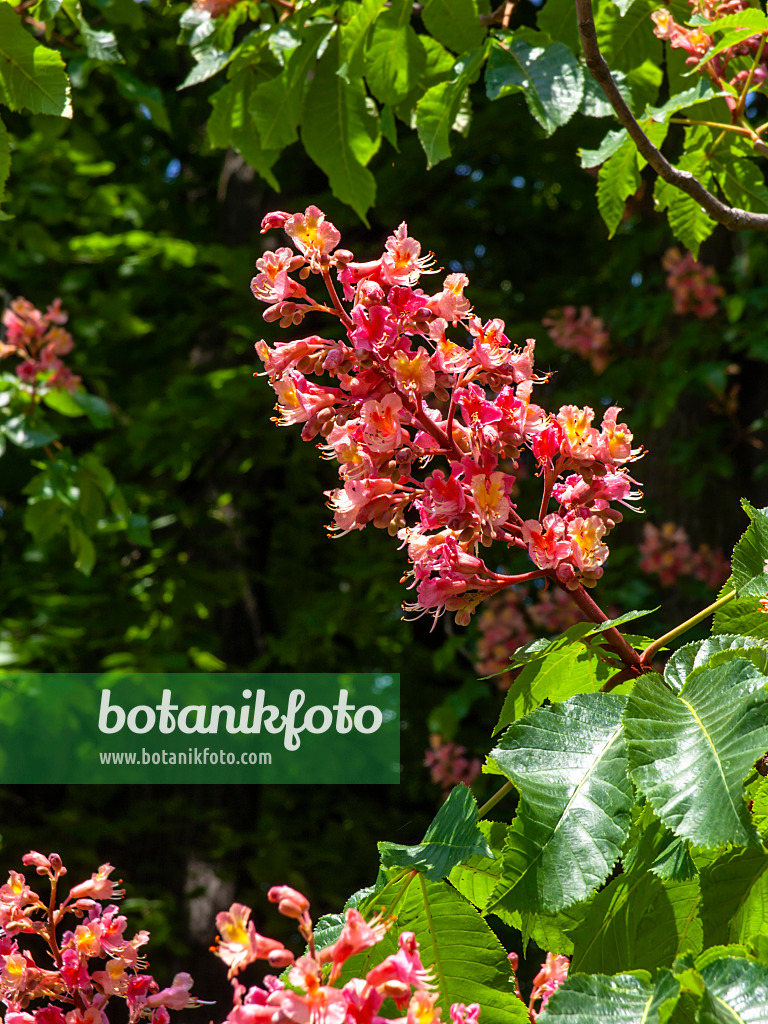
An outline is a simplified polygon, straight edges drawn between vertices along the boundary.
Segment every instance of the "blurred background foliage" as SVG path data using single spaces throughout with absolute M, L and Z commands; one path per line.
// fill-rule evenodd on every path
M 185 7 L 123 6 L 126 22 L 115 26 L 128 75 L 64 49 L 73 85 L 74 120 L 8 114 L 13 160 L 0 255 L 0 286 L 5 304 L 21 294 L 41 308 L 60 296 L 77 346 L 68 362 L 113 413 L 109 430 L 62 418 L 61 436 L 76 455 L 93 451 L 113 475 L 132 510 L 149 524 L 144 534 L 95 528 L 96 562 L 89 576 L 77 570 L 63 533 L 43 544 L 24 529 L 25 489 L 36 472 L 29 452 L 11 445 L 2 460 L 0 665 L 47 671 L 374 671 L 400 672 L 403 697 L 403 782 L 399 787 L 285 788 L 17 787 L 0 789 L 1 856 L 7 870 L 30 848 L 61 852 L 75 882 L 109 859 L 125 879 L 136 926 L 152 928 L 155 957 L 205 976 L 199 995 L 226 989 L 218 967 L 189 914 L 200 863 L 218 874 L 232 898 L 254 903 L 257 928 L 274 932 L 279 922 L 265 907 L 265 888 L 280 881 L 307 890 L 317 912 L 337 911 L 351 892 L 376 877 L 376 839 L 418 843 L 442 796 L 422 764 L 431 729 L 482 754 L 502 696 L 492 682 L 477 683 L 477 626 L 402 621 L 404 554 L 385 533 L 373 530 L 328 541 L 323 491 L 335 486 L 335 470 L 292 430 L 277 430 L 270 421 L 272 400 L 252 345 L 280 337 L 248 292 L 254 261 L 270 243 L 259 235 L 260 218 L 270 210 L 321 207 L 359 258 L 377 256 L 387 235 L 403 220 L 441 266 L 470 275 L 468 294 L 482 318 L 503 317 L 514 341 L 537 338 L 537 368 L 554 372 L 538 399 L 550 409 L 563 404 L 618 405 L 648 456 L 636 466 L 650 522 L 684 526 L 691 544 L 728 552 L 746 525 L 738 497 L 766 506 L 765 440 L 768 283 L 767 240 L 718 230 L 702 249 L 701 260 L 715 268 L 726 294 L 710 320 L 674 312 L 661 258 L 674 241 L 643 190 L 629 202 L 624 223 L 611 243 L 596 211 L 594 182 L 572 154 L 599 143 L 603 128 L 578 117 L 548 140 L 529 116 L 521 95 L 488 105 L 479 91 L 468 137 L 454 137 L 454 156 L 428 172 L 416 137 L 402 132 L 397 151 L 386 142 L 370 164 L 379 189 L 369 231 L 328 192 L 325 178 L 296 145 L 273 168 L 283 190 L 277 195 L 235 153 L 208 150 L 203 129 L 214 85 L 176 91 L 188 70 L 175 40 L 174 19 Z M 614 537 L 606 576 L 596 595 L 605 608 L 665 607 L 641 628 L 659 632 L 713 600 L 717 588 L 688 577 L 669 587 L 638 567 L 644 517 L 629 513 Z M 555 346 L 541 320 L 566 305 L 590 307 L 610 332 L 609 364 L 597 375 L 588 361 Z M 482 777 L 475 786 L 481 799 L 492 791 Z M 100 2 L 88 14 L 98 26 Z

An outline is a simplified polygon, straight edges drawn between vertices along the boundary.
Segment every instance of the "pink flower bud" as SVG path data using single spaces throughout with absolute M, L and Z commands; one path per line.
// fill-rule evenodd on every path
M 278 903 L 278 910 L 287 916 L 298 919 L 309 910 L 309 900 L 302 894 L 287 885 L 271 887 L 267 894 L 269 902 Z

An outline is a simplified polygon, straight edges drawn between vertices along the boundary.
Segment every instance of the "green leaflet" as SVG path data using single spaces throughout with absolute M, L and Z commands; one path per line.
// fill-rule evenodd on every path
M 162 130 L 170 134 L 171 127 L 161 91 L 158 87 L 147 85 L 121 67 L 113 67 L 110 72 L 121 94 L 135 105 L 143 104 L 149 112 L 153 123 Z
M 682 689 L 686 679 L 695 669 L 704 667 L 715 655 L 722 655 L 717 660 L 726 660 L 740 652 L 743 659 L 752 660 L 746 652 L 751 649 L 756 653 L 763 652 L 762 662 L 768 653 L 768 649 L 764 643 L 754 638 L 722 634 L 686 645 L 677 650 L 670 658 L 664 670 L 664 680 L 678 692 Z M 756 667 L 762 667 L 756 663 Z
M 572 0 L 548 0 L 537 16 L 537 27 L 547 34 L 552 41 L 562 42 L 576 55 L 581 54 L 581 44 L 579 35 L 575 8 Z
M 475 0 L 426 0 L 421 14 L 425 26 L 432 36 L 451 50 L 458 53 L 477 48 L 481 45 L 485 31 L 480 22 Z
M 605 58 L 611 68 L 629 72 L 648 59 L 658 67 L 662 62 L 662 43 L 652 34 L 651 27 L 650 14 L 659 5 L 652 0 L 636 0 L 629 11 L 623 17 L 617 6 L 607 0 L 602 0 L 596 11 L 596 24 L 598 43 Z
M 281 153 L 279 149 L 265 150 L 261 148 L 251 109 L 251 96 L 257 80 L 254 72 L 248 67 L 233 76 L 230 81 L 211 97 L 213 111 L 207 123 L 208 139 L 214 148 L 232 147 L 278 192 L 279 185 L 270 169 Z
M 745 498 L 741 503 L 751 520 L 747 529 L 734 548 L 732 563 L 732 580 L 737 589 L 739 597 L 764 597 L 768 588 L 768 574 L 765 564 L 768 559 L 768 509 L 755 510 Z
M 595 648 L 577 641 L 547 651 L 544 657 L 528 661 L 513 682 L 508 692 L 494 733 L 524 717 L 548 699 L 553 702 L 566 700 L 580 693 L 592 692 L 598 689 L 617 671 L 600 658 Z
M 259 83 L 251 92 L 249 107 L 253 120 L 257 126 L 263 151 L 282 150 L 298 138 L 298 128 L 307 87 L 308 75 L 314 66 L 317 50 L 328 34 L 328 25 L 321 24 L 307 28 L 301 45 L 294 49 L 287 59 L 282 73 L 268 81 Z
M 748 848 L 739 850 L 729 850 L 701 871 L 702 915 L 706 945 L 734 942 L 746 943 L 761 932 L 768 919 L 768 856 L 763 849 Z
M 711 154 L 710 163 L 714 178 L 724 193 L 729 203 L 736 207 L 764 213 L 768 212 L 768 189 L 765 184 L 759 165 L 754 159 L 748 159 L 743 152 L 725 151 L 719 148 Z
M 605 881 L 617 861 L 629 829 L 632 794 L 626 774 L 626 755 L 620 717 L 627 698 L 594 692 L 538 710 L 508 729 L 499 746 L 491 752 L 485 770 L 505 775 L 519 789 L 521 800 L 504 849 L 502 876 L 485 910 L 493 913 L 498 903 L 508 910 L 557 911 L 583 899 Z
M 544 1024 L 561 1021 L 571 1024 L 595 1024 L 609 1021 L 613 1024 L 661 1024 L 659 1013 L 662 1007 L 671 1008 L 677 1000 L 681 985 L 674 976 L 666 972 L 661 975 L 654 987 L 646 977 L 623 973 L 611 978 L 602 974 L 569 976 L 565 983 L 552 994 L 544 1012 L 538 1019 Z
M 654 194 L 657 207 L 666 210 L 671 229 L 675 236 L 697 257 L 701 243 L 714 231 L 715 223 L 702 209 L 697 201 L 676 187 L 658 177 Z M 694 149 L 679 160 L 678 168 L 694 175 L 706 189 L 711 190 L 714 180 L 706 152 Z
M 0 118 L 0 205 L 4 201 L 5 195 L 5 187 L 10 171 L 11 156 L 10 153 L 10 140 L 4 124 Z M 8 215 L 4 213 L 0 209 L 0 220 L 6 219 Z
M 691 674 L 677 696 L 654 673 L 639 679 L 629 699 L 624 717 L 630 777 L 650 803 L 659 817 L 675 834 L 699 846 L 716 846 L 727 841 L 738 845 L 756 845 L 759 841 L 744 801 L 743 780 L 756 758 L 768 749 L 768 701 L 764 676 L 749 662 L 737 658 L 722 664 L 697 670 Z
M 411 879 L 404 894 L 399 897 L 379 892 L 371 899 L 371 906 L 397 916 L 397 925 L 372 949 L 348 960 L 341 979 L 363 975 L 375 964 L 397 951 L 396 933 L 404 930 L 414 932 L 419 943 L 422 962 L 428 968 L 433 967 L 437 991 L 444 1018 L 449 1019 L 449 1006 L 455 1002 L 477 1002 L 482 1006 L 483 1020 L 488 1024 L 529 1024 L 527 1009 L 514 995 L 506 951 L 478 911 L 446 882 L 430 882 L 420 874 Z
M 458 785 L 453 789 L 428 828 L 421 843 L 410 847 L 388 842 L 379 842 L 378 846 L 383 867 L 402 867 L 423 872 L 426 878 L 436 881 L 447 876 L 453 868 L 463 863 L 471 856 L 478 855 L 493 859 L 493 854 L 477 824 L 478 810 L 476 801 L 470 789 L 464 785 Z
M 548 43 L 543 35 L 537 40 L 539 34 L 527 32 L 524 37 L 519 33 L 504 45 L 497 44 L 491 51 L 486 77 L 486 92 L 491 101 L 521 90 L 524 94 L 529 111 L 549 135 L 565 124 L 579 108 L 584 94 L 584 72 L 567 46 L 559 42 Z
M 487 841 L 493 854 L 493 858 L 478 853 L 472 855 L 451 870 L 448 879 L 455 888 L 479 910 L 483 911 L 493 890 L 497 883 L 501 873 L 501 854 L 508 826 L 502 822 L 492 822 L 484 820 L 478 822 L 478 828 Z
M 359 7 L 353 16 L 340 29 L 340 56 L 344 61 L 338 72 L 347 82 L 352 78 L 358 78 L 362 76 L 365 70 L 364 55 L 365 47 L 371 28 L 378 17 L 384 6 L 384 0 L 362 0 Z
M 663 880 L 648 872 L 631 872 L 619 876 L 591 899 L 585 919 L 570 935 L 574 943 L 572 971 L 616 973 L 621 970 L 652 969 L 663 966 L 671 966 L 676 957 L 686 952 L 699 952 L 702 947 L 702 926 L 698 916 L 698 907 L 701 899 L 698 879 L 681 882 Z
M 442 82 L 429 88 L 416 105 L 416 127 L 419 138 L 427 157 L 428 169 L 450 155 L 449 134 L 454 125 L 459 114 L 467 87 L 475 80 L 485 59 L 485 48 L 481 48 L 468 55 L 465 60 L 456 64 L 454 78 L 450 81 Z
M 370 90 L 379 102 L 393 106 L 405 98 L 417 85 L 426 64 L 426 54 L 419 38 L 410 25 L 411 4 L 401 2 L 394 5 L 377 19 L 370 35 L 366 53 L 365 77 Z
M 42 113 L 68 117 L 72 116 L 69 94 L 69 84 L 61 56 L 57 51 L 36 43 L 34 37 L 23 28 L 19 16 L 10 4 L 0 2 L 0 101 L 15 111 L 27 110 L 31 113 Z
M 768 1004 L 768 969 L 762 964 L 746 959 L 730 957 L 715 961 L 700 971 L 706 987 L 702 997 L 698 1020 L 704 1024 L 765 1024 L 765 1009 Z
M 375 200 L 376 186 L 374 177 L 365 166 L 378 148 L 380 141 L 380 130 L 378 118 L 372 116 L 366 104 L 365 88 L 360 80 L 354 80 L 347 84 L 336 72 L 338 65 L 338 43 L 334 40 L 328 47 L 318 64 L 307 94 L 301 130 L 302 141 L 309 156 L 327 175 L 334 195 L 352 207 L 364 222 L 366 212 Z
M 640 185 L 640 176 L 637 164 L 637 151 L 631 139 L 627 136 L 601 168 L 599 173 L 597 195 L 599 211 L 608 229 L 609 237 L 613 237 L 623 218 L 626 206 L 626 200 L 637 191 Z

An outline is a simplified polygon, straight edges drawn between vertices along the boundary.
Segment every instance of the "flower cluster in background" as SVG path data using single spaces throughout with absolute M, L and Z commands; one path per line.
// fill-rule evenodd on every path
M 481 773 L 481 760 L 477 757 L 469 758 L 465 747 L 452 741 L 444 741 L 440 734 L 434 732 L 430 737 L 430 745 L 425 754 L 424 765 L 429 769 L 432 782 L 442 788 L 445 794 L 456 785 L 463 783 L 469 786 Z
M 701 319 L 711 318 L 719 311 L 718 303 L 725 293 L 723 288 L 714 281 L 715 272 L 713 268 L 705 265 L 695 259 L 689 251 L 683 254 L 674 246 L 665 252 L 661 263 L 667 272 L 666 284 L 673 296 L 674 311 L 679 314 L 691 313 Z
M 47 387 L 77 391 L 81 378 L 72 374 L 71 370 L 62 361 L 62 357 L 70 353 L 75 345 L 72 336 L 61 326 L 67 322 L 68 315 L 61 307 L 61 299 L 56 299 L 43 313 L 24 297 L 16 297 L 3 313 L 2 322 L 5 328 L 5 336 L 0 342 L 0 360 L 14 355 L 22 360 L 14 369 L 21 380 L 35 388 L 43 375 Z
M 657 575 L 662 586 L 669 587 L 674 586 L 680 577 L 688 576 L 699 580 L 710 589 L 717 589 L 730 576 L 730 561 L 721 553 L 702 543 L 694 552 L 687 533 L 683 527 L 668 522 L 659 527 L 649 523 L 644 524 L 644 536 L 639 548 L 641 556 L 639 567 L 644 573 Z
M 435 293 L 425 293 L 417 284 L 434 262 L 402 224 L 387 240 L 380 258 L 357 263 L 349 250 L 339 248 L 340 234 L 319 209 L 310 206 L 303 214 L 273 213 L 264 218 L 262 232 L 282 228 L 295 246 L 263 254 L 251 285 L 254 296 L 269 305 L 263 318 L 288 326 L 301 323 L 308 313 L 323 312 L 336 317 L 345 330 L 346 340 L 309 336 L 270 347 L 264 340 L 255 345 L 278 399 L 278 424 L 301 424 L 305 441 L 320 435 L 325 456 L 338 462 L 342 486 L 329 493 L 334 531 L 341 534 L 373 524 L 397 536 L 408 552 L 416 600 L 406 607 L 419 613 L 453 611 L 459 624 L 466 625 L 480 602 L 512 585 L 543 577 L 574 593 L 597 582 L 609 553 L 605 538 L 623 516 L 618 507 L 639 498 L 627 465 L 641 455 L 617 407 L 606 408 L 598 428 L 592 408 L 565 405 L 552 414 L 532 401 L 534 387 L 547 379 L 534 373 L 534 341 L 529 339 L 522 349 L 512 346 L 501 319 L 482 321 L 463 293 L 469 281 L 463 273 L 449 274 Z M 532 459 L 543 490 L 532 517 L 519 514 L 514 498 L 518 462 L 525 450 Z M 480 555 L 495 542 L 528 555 L 534 569 L 513 576 L 493 570 Z M 322 277 L 331 304 L 313 300 L 305 285 L 310 273 Z M 472 340 L 469 348 L 450 339 L 452 327 Z M 341 287 L 344 303 L 337 292 L 331 272 Z M 448 465 L 433 468 L 437 456 Z
M 564 350 L 575 351 L 583 360 L 588 360 L 596 374 L 602 373 L 609 361 L 610 337 L 602 319 L 594 315 L 590 306 L 583 306 L 577 311 L 576 306 L 567 306 L 560 310 L 554 310 L 542 322 L 556 346 Z

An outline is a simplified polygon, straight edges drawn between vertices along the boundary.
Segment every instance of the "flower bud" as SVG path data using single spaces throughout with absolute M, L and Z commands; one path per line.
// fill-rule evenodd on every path
M 290 966 L 294 963 L 294 956 L 289 949 L 280 949 L 271 951 L 268 955 L 267 959 L 271 967 L 275 969 L 280 970 Z

